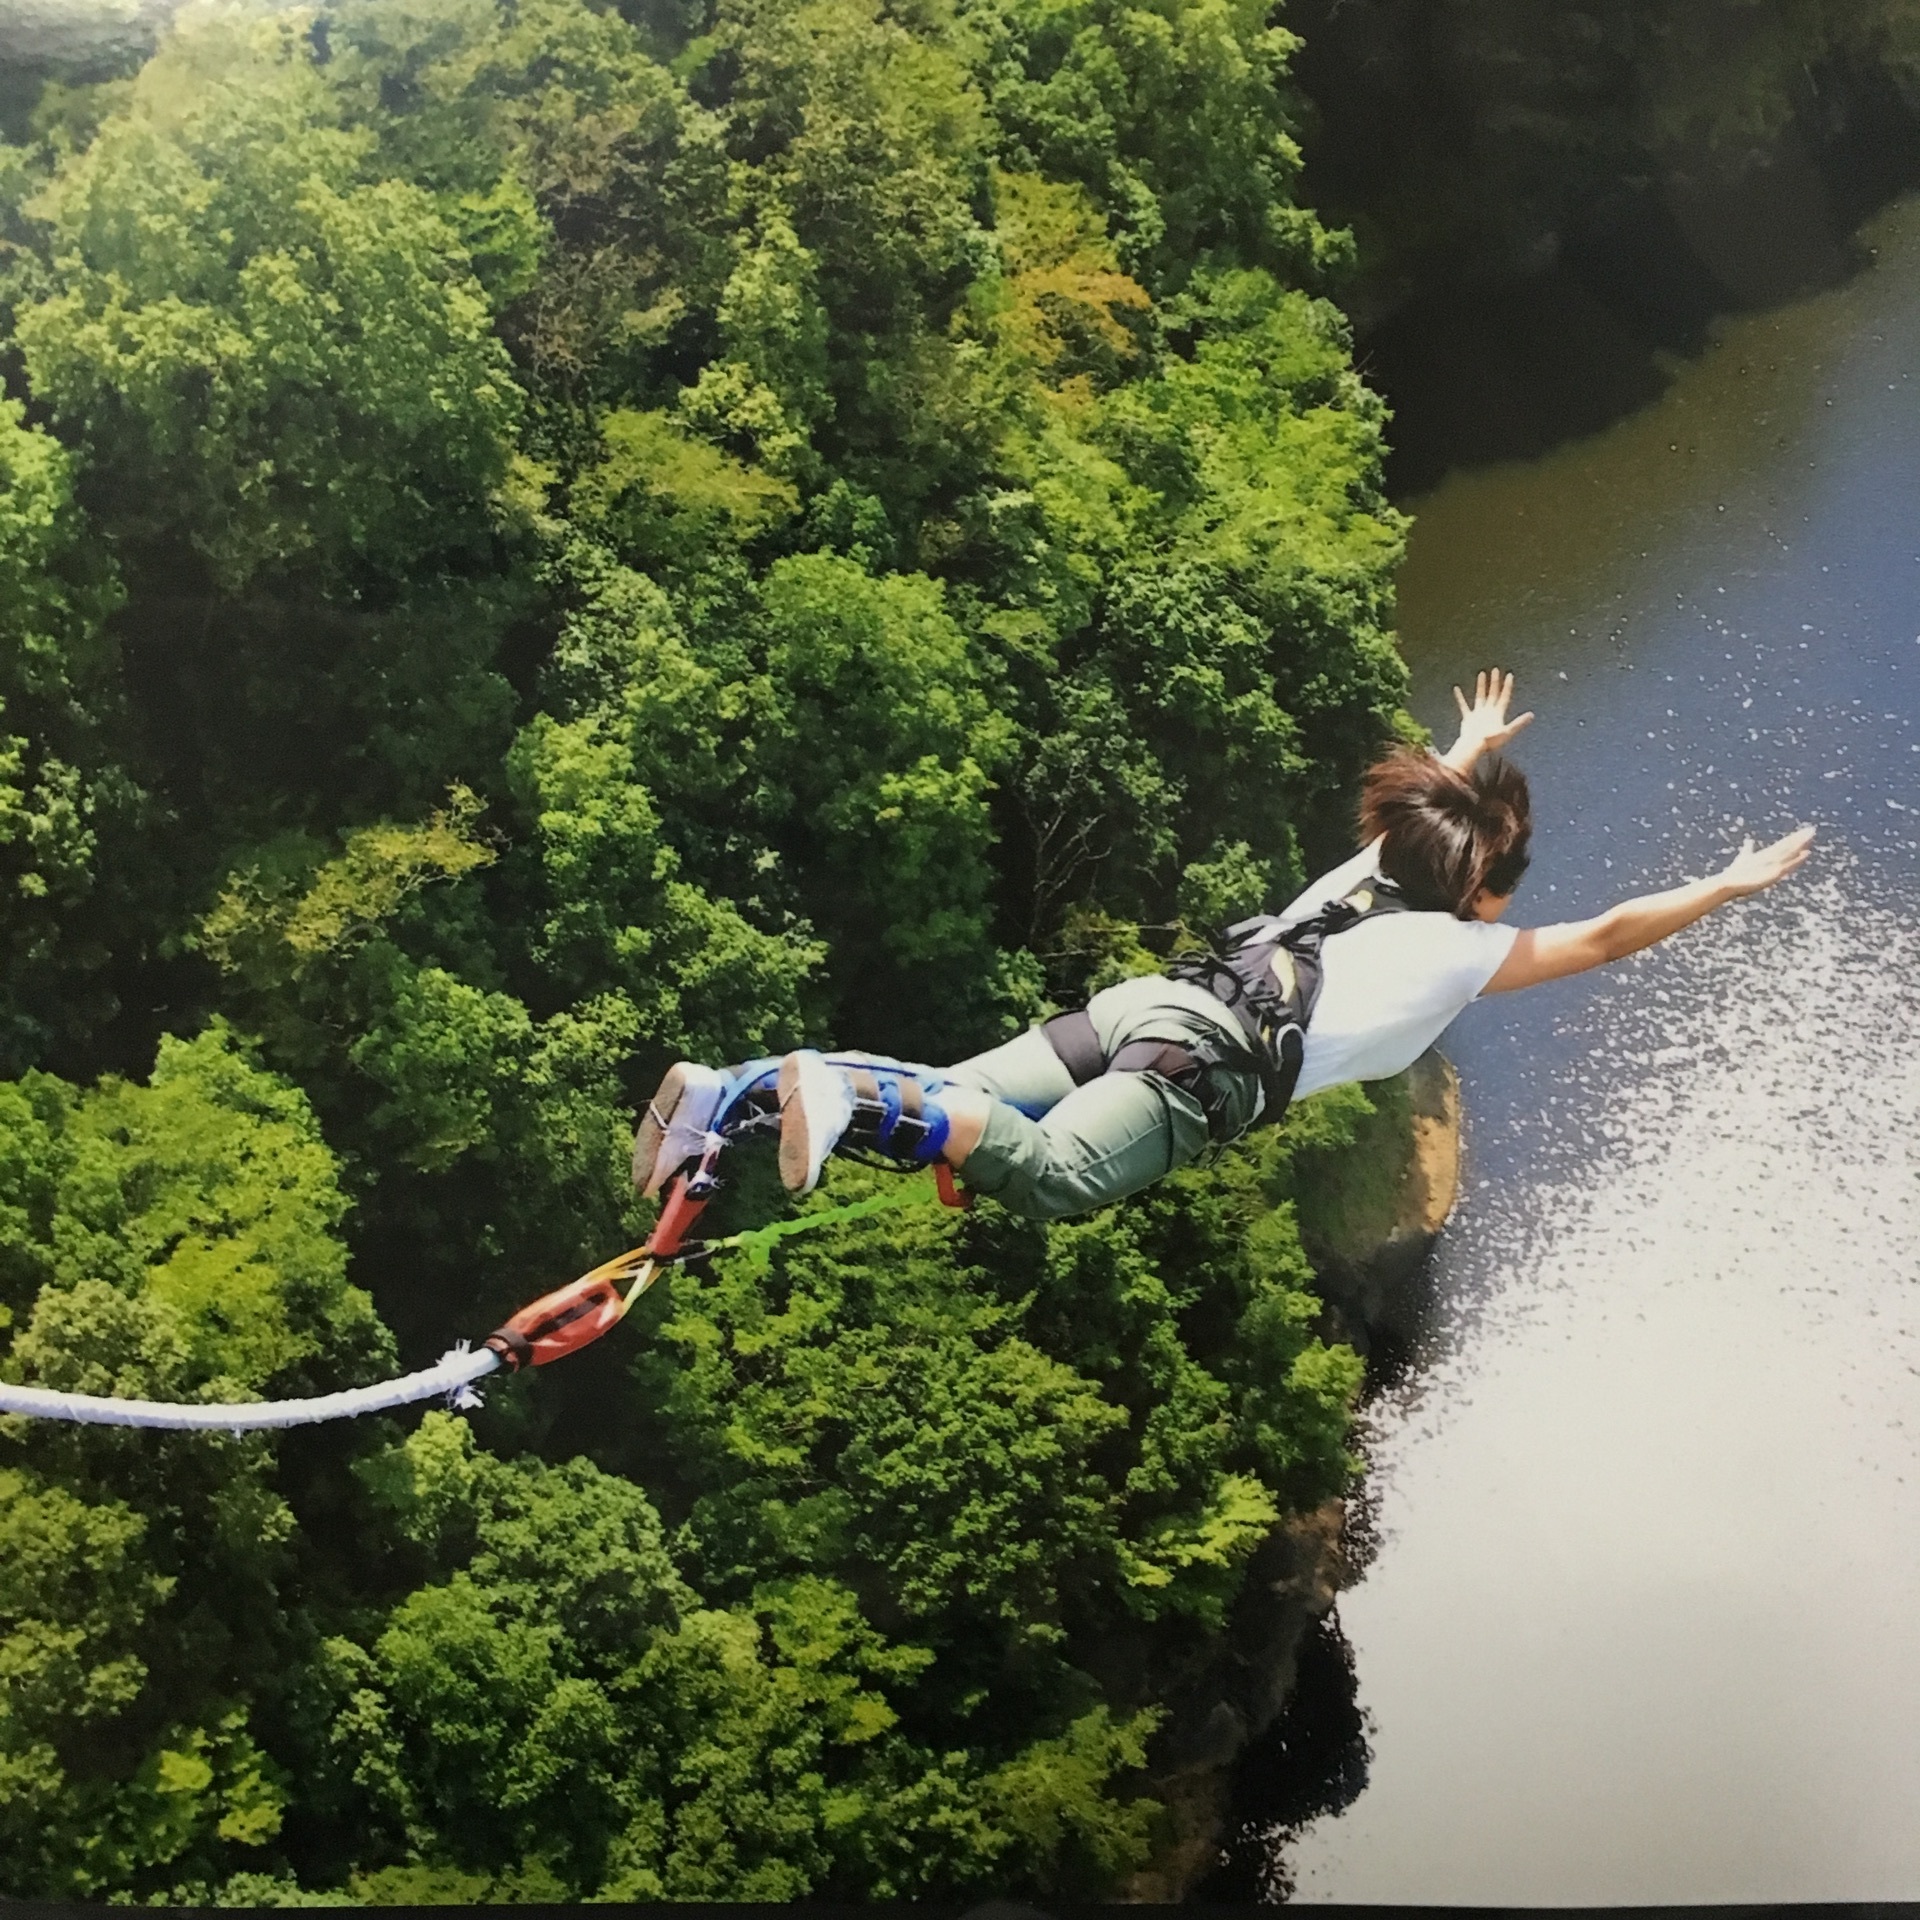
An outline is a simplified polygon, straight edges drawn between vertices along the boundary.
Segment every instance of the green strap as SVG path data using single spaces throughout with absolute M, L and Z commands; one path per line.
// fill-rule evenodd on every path
M 870 1198 L 770 1223 L 706 1243 L 703 1254 L 737 1250 L 745 1253 L 759 1273 L 769 1270 L 775 1248 L 782 1239 L 891 1210 L 931 1204 L 942 1205 L 937 1184 L 930 1180 L 910 1180 Z

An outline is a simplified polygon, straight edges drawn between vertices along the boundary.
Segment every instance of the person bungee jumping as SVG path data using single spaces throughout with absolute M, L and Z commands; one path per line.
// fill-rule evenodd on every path
M 1723 905 L 1771 887 L 1804 863 L 1815 829 L 1807 826 L 1757 851 L 1750 840 L 1718 875 L 1624 902 L 1591 919 L 1520 930 L 1501 923 L 1529 861 L 1530 803 L 1525 774 L 1496 755 L 1534 716 L 1509 717 L 1514 677 L 1497 669 L 1479 674 L 1471 704 L 1459 687 L 1460 735 L 1444 756 L 1399 747 L 1366 772 L 1360 802 L 1363 850 L 1304 890 L 1285 910 L 1228 928 L 1220 952 L 1176 959 L 1163 973 L 1128 979 L 997 1047 L 950 1067 L 931 1068 L 873 1055 L 802 1050 L 725 1071 L 683 1060 L 670 1068 L 641 1119 L 634 1145 L 634 1182 L 650 1195 L 748 1122 L 779 1126 L 779 1172 L 790 1191 L 810 1191 L 836 1148 L 858 1148 L 907 1165 L 942 1164 L 1016 1214 L 1043 1221 L 1087 1212 L 1137 1191 L 1259 1123 L 1278 1120 L 1291 1099 L 1345 1082 L 1384 1079 L 1407 1069 L 1471 1001 L 1588 971 L 1651 946 Z

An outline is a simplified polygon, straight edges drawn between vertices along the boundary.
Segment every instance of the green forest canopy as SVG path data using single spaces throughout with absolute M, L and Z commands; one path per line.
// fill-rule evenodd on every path
M 1403 526 L 1380 492 L 1382 417 L 1321 288 L 1348 248 L 1293 202 L 1287 36 L 1250 0 L 721 0 L 343 0 L 313 7 L 191 7 L 136 77 L 44 92 L 27 139 L 0 159 L 0 1333 L 9 1377 L 166 1398 L 323 1391 L 435 1352 L 645 1231 L 623 1166 L 633 1106 L 677 1053 L 727 1060 L 820 1037 L 950 1059 L 1208 923 L 1282 893 L 1342 842 L 1357 767 L 1403 720 L 1389 597 Z M 773 1269 L 675 1275 L 624 1340 L 500 1391 L 486 1414 L 242 1440 L 0 1425 L 0 1892 L 95 1899 L 882 1897 L 990 1887 L 1097 1893 L 1145 1856 L 1157 1809 L 1136 1787 L 1168 1689 L 1204 1657 L 1274 1524 L 1339 1490 L 1357 1361 L 1322 1340 L 1291 1201 L 1300 1166 L 1337 1149 L 1366 1105 L 1355 1095 L 1124 1208 L 1042 1230 L 988 1209 L 797 1241 Z

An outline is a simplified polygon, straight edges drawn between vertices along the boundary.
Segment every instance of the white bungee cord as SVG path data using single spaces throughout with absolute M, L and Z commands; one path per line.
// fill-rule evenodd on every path
M 893 1208 L 928 1203 L 964 1206 L 944 1165 L 937 1167 L 934 1187 L 908 1182 L 895 1191 L 705 1242 L 687 1238 L 716 1187 L 712 1168 L 726 1139 L 711 1132 L 697 1173 L 676 1177 L 649 1241 L 524 1307 L 476 1348 L 461 1340 L 432 1367 L 368 1386 L 307 1398 L 229 1403 L 151 1401 L 78 1393 L 0 1381 L 0 1413 L 78 1423 L 170 1430 L 252 1431 L 285 1428 L 378 1412 L 441 1396 L 452 1410 L 468 1411 L 482 1404 L 474 1383 L 493 1372 L 546 1364 L 588 1344 L 619 1324 L 668 1264 L 734 1249 L 746 1250 L 765 1262 L 776 1244 L 787 1237 Z
M 0 1382 L 0 1412 L 79 1423 L 176 1430 L 248 1431 L 291 1427 L 378 1412 L 436 1397 L 445 1397 L 452 1408 L 462 1411 L 480 1404 L 473 1383 L 502 1365 L 501 1354 L 487 1347 L 469 1349 L 462 1341 L 431 1367 L 395 1379 L 330 1394 L 289 1400 L 234 1403 L 176 1403 L 107 1397 Z
M 461 1339 L 432 1367 L 362 1387 L 306 1398 L 236 1402 L 164 1402 L 78 1393 L 0 1381 L 0 1413 L 78 1423 L 169 1430 L 255 1431 L 284 1428 L 360 1416 L 439 1397 L 454 1411 L 471 1411 L 482 1404 L 474 1383 L 497 1370 L 540 1365 L 583 1347 L 620 1322 L 674 1254 L 660 1252 L 654 1244 L 664 1236 L 659 1228 L 648 1245 L 621 1255 L 523 1308 L 476 1348 Z M 670 1222 L 676 1248 L 699 1208 L 683 1206 Z

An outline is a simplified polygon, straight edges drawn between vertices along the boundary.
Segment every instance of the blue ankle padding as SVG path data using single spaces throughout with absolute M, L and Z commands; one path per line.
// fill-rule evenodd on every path
M 898 1078 L 876 1076 L 882 1108 L 882 1114 L 876 1129 L 876 1145 L 883 1150 L 887 1147 L 902 1113 L 903 1101 Z
M 885 1150 L 904 1111 L 899 1082 L 909 1077 L 919 1081 L 923 1094 L 922 1124 L 926 1130 L 911 1157 L 926 1164 L 939 1159 L 950 1131 L 950 1118 L 935 1096 L 950 1083 L 931 1069 L 895 1061 L 864 1056 L 826 1054 L 827 1063 L 841 1071 L 866 1070 L 877 1080 L 883 1111 L 876 1133 L 877 1146 Z M 770 1090 L 778 1075 L 782 1060 L 770 1057 L 744 1063 L 735 1071 L 714 1116 L 713 1129 L 724 1133 L 738 1102 L 756 1090 Z
M 919 1118 L 923 1133 L 912 1148 L 900 1151 L 917 1163 L 928 1164 L 940 1158 L 950 1132 L 950 1117 L 936 1095 L 949 1084 L 929 1069 L 861 1056 L 828 1056 L 828 1063 L 844 1073 L 863 1071 L 871 1073 L 876 1081 L 882 1111 L 875 1127 L 874 1144 L 878 1150 L 888 1151 L 905 1109 L 900 1083 L 910 1078 L 919 1083 L 923 1095 Z
M 914 1159 L 925 1164 L 940 1159 L 950 1131 L 950 1119 L 944 1107 L 934 1100 L 926 1100 L 921 1117 L 927 1131 L 914 1151 Z

